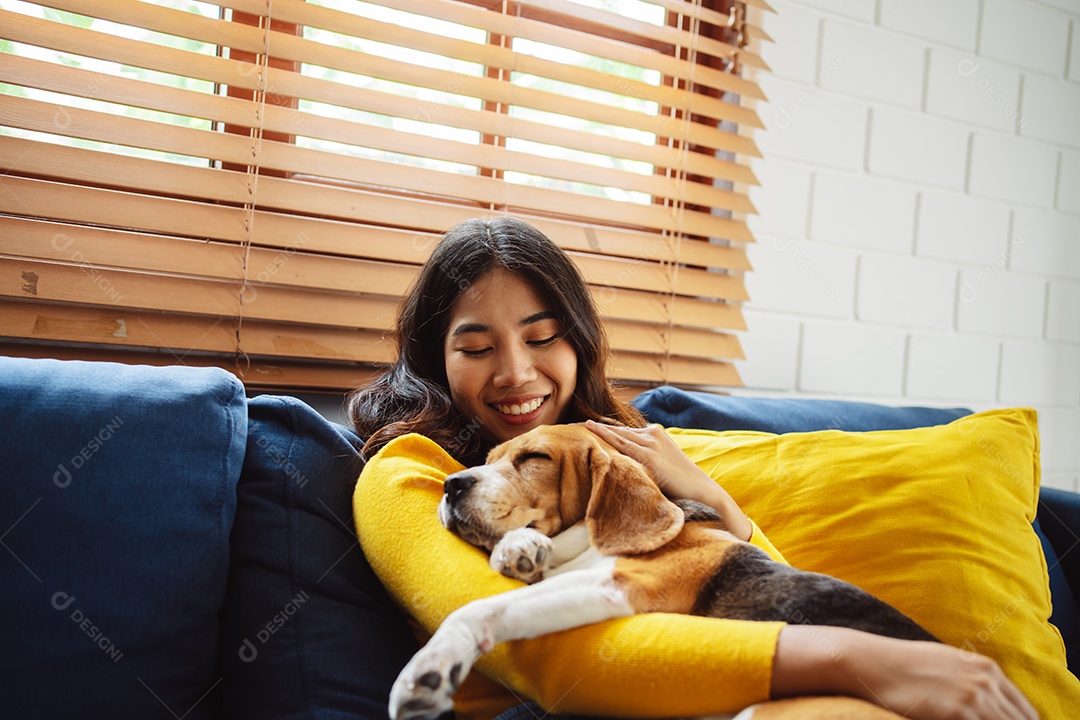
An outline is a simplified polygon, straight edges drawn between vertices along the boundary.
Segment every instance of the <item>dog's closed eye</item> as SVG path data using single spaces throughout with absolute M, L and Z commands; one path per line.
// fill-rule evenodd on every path
M 513 466 L 519 471 L 524 464 L 530 461 L 534 461 L 538 460 L 545 461 L 553 461 L 552 457 L 546 453 L 533 451 L 531 452 L 524 452 L 513 459 Z

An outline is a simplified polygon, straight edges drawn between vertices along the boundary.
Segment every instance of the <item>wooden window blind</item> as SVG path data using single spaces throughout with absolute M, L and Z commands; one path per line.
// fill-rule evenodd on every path
M 745 3 L 675 0 L 505 0 L 224 0 L 215 4 L 185 0 L 50 0 L 0 5 L 0 350 L 12 354 L 222 365 L 256 387 L 347 389 L 362 383 L 393 352 L 386 338 L 400 298 L 441 233 L 461 219 L 506 212 L 532 221 L 572 254 L 594 291 L 616 352 L 611 374 L 627 384 L 737 385 L 746 259 L 748 187 L 756 182 L 746 162 L 759 153 L 748 131 L 762 124 L 746 103 L 762 94 L 739 70 L 764 65 L 745 45 L 761 31 L 745 24 Z

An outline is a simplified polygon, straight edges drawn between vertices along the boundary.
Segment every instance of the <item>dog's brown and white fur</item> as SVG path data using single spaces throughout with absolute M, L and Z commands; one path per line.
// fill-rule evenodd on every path
M 927 640 L 935 638 L 899 611 L 852 585 L 824 575 L 800 571 L 772 560 L 765 552 L 725 531 L 714 511 L 699 503 L 667 500 L 640 464 L 621 454 L 583 426 L 565 425 L 541 427 L 493 448 L 484 465 L 448 476 L 438 514 L 444 525 L 470 543 L 489 550 L 492 568 L 531 585 L 470 603 L 450 614 L 431 639 L 402 671 L 390 694 L 390 715 L 396 720 L 429 719 L 453 707 L 451 697 L 478 657 L 502 641 L 534 637 L 595 622 L 645 612 L 667 612 L 749 620 L 775 620 L 850 627 L 892 637 Z

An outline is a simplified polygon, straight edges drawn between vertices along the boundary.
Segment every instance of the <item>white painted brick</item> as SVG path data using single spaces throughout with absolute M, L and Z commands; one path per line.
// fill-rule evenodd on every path
M 802 4 L 867 22 L 873 22 L 875 10 L 875 0 L 802 0 Z
M 955 313 L 957 270 L 940 263 L 911 258 L 882 255 L 864 255 L 859 258 L 856 303 L 856 318 L 860 321 L 939 329 L 951 329 Z
M 1056 208 L 1063 211 L 1080 214 L 1080 152 L 1064 151 L 1061 154 L 1058 169 Z M 1080 23 L 1076 28 L 1080 33 Z
M 983 266 L 1006 254 L 1008 246 L 1009 210 L 1005 205 L 966 196 L 924 191 L 919 200 L 916 253 L 921 256 Z
M 1080 217 L 1050 211 L 1018 210 L 1014 212 L 1013 228 L 1009 253 L 1009 268 L 1013 270 L 1080 279 Z
M 762 185 L 749 189 L 749 197 L 758 211 L 758 215 L 748 217 L 748 224 L 755 235 L 783 233 L 790 236 L 803 237 L 807 236 L 811 181 L 811 172 L 803 165 L 770 159 L 766 161 L 753 163 L 752 168 Z
M 822 69 L 836 67 L 827 87 L 841 93 L 864 99 L 916 108 L 921 104 L 925 52 L 921 44 L 866 26 L 854 25 L 843 21 L 825 20 L 821 53 Z
M 818 173 L 815 179 L 811 213 L 810 236 L 813 240 L 841 244 L 886 252 L 909 253 L 913 245 L 915 206 L 915 194 L 912 190 L 865 176 L 842 175 L 833 173 Z
M 820 85 L 812 86 L 771 78 L 766 75 L 761 80 L 761 86 L 770 100 L 760 105 L 758 111 L 767 129 L 756 138 L 765 157 L 800 160 L 813 165 L 855 170 L 862 168 L 865 153 L 867 110 L 865 105 L 824 91 Z
M 876 108 L 871 111 L 868 159 L 868 169 L 873 174 L 909 180 L 922 184 L 941 186 L 958 190 L 963 189 L 967 166 L 968 130 L 954 123 L 935 119 L 922 115 L 883 108 Z
M 1014 68 L 968 54 L 934 48 L 930 53 L 926 100 L 926 112 L 949 118 L 1005 131 L 1012 132 L 1015 128 L 1019 105 L 1020 73 Z
M 1080 364 L 1080 346 L 1018 340 L 1006 340 L 1003 344 L 999 402 L 1015 405 L 1041 405 L 1074 407 L 1080 404 L 1080 375 L 1076 371 Z M 1076 435 L 1071 441 L 1076 442 Z
M 1046 471 L 1044 470 L 1041 475 L 1041 479 L 1040 486 L 1064 490 L 1071 492 L 1076 492 L 1078 480 L 1074 472 L 1066 471 Z
M 1015 0 L 984 0 L 983 12 L 979 46 L 979 53 L 1005 62 L 1059 76 L 1064 72 L 1069 32 L 1069 24 L 1066 17 L 1059 12 L 1030 2 L 1019 3 Z
M 1055 195 L 1055 177 L 1057 170 L 1057 156 L 1044 143 L 991 133 L 976 132 L 972 142 L 972 154 L 968 188 L 971 193 L 1012 202 L 1048 207 L 1052 205 Z
M 1080 21 L 1074 20 L 1071 24 L 1071 45 L 1069 55 L 1070 60 L 1067 72 L 1067 77 L 1071 80 L 1080 81 Z
M 957 328 L 963 332 L 977 332 L 1000 336 L 1038 338 L 1042 336 L 1045 308 L 1046 284 L 1042 278 L 1017 274 L 1004 270 L 1004 257 L 1001 265 L 996 264 L 980 269 L 966 269 L 961 271 L 957 320 Z
M 1024 76 L 1023 83 L 1021 113 L 1019 120 L 1019 130 L 1021 135 L 1080 148 L 1080 84 L 1031 73 Z
M 787 235 L 758 236 L 758 242 L 747 247 L 748 256 L 755 270 L 746 275 L 747 292 L 751 298 L 749 308 L 787 312 L 798 315 L 840 318 L 850 318 L 853 312 L 855 280 L 856 254 L 851 251 L 795 239 Z
M 1000 346 L 998 339 L 977 335 L 931 333 L 910 336 L 905 395 L 918 398 L 965 403 L 975 400 L 989 401 L 996 399 Z
M 1080 282 L 1068 280 L 1052 280 L 1049 287 L 1046 334 L 1047 340 L 1080 343 Z
M 748 333 L 740 337 L 746 357 L 745 361 L 738 364 L 739 371 L 746 387 L 753 389 L 791 391 L 796 385 L 799 350 L 800 322 L 791 318 L 774 314 L 757 312 L 745 307 L 744 315 L 749 329 Z
M 1077 15 L 1080 14 L 1080 3 L 1076 0 L 1034 0 L 1036 3 Z
M 774 4 L 777 13 L 764 13 L 762 24 L 765 31 L 773 38 L 774 42 L 762 44 L 761 54 L 775 76 L 808 83 L 815 78 L 817 63 L 821 16 L 792 3 L 778 2 Z
M 813 323 L 809 322 L 804 325 L 799 378 L 800 391 L 837 395 L 880 396 L 899 395 L 902 387 L 904 359 L 904 332 L 898 329 L 879 327 L 863 324 Z
M 921 40 L 955 46 L 965 50 L 975 51 L 977 36 L 979 5 L 978 0 L 950 0 L 946 3 L 939 0 L 882 0 L 879 21 L 882 26 L 917 37 Z

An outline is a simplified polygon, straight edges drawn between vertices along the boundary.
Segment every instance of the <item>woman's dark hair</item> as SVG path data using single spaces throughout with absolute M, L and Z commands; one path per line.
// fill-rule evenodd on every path
M 571 260 L 552 240 L 528 223 L 510 217 L 468 219 L 448 231 L 434 249 L 399 308 L 394 339 L 398 347 L 398 357 L 380 377 L 349 394 L 346 409 L 359 435 L 367 440 L 363 451 L 367 458 L 392 439 L 413 431 L 429 437 L 466 465 L 481 463 L 490 446 L 482 431 L 452 402 L 445 368 L 444 343 L 455 301 L 476 281 L 493 269 L 502 268 L 527 280 L 556 315 L 565 336 L 576 352 L 578 362 L 576 387 L 565 420 L 571 422 L 593 419 L 640 427 L 646 423 L 636 409 L 616 398 L 605 374 L 609 351 L 606 336 L 588 287 Z

